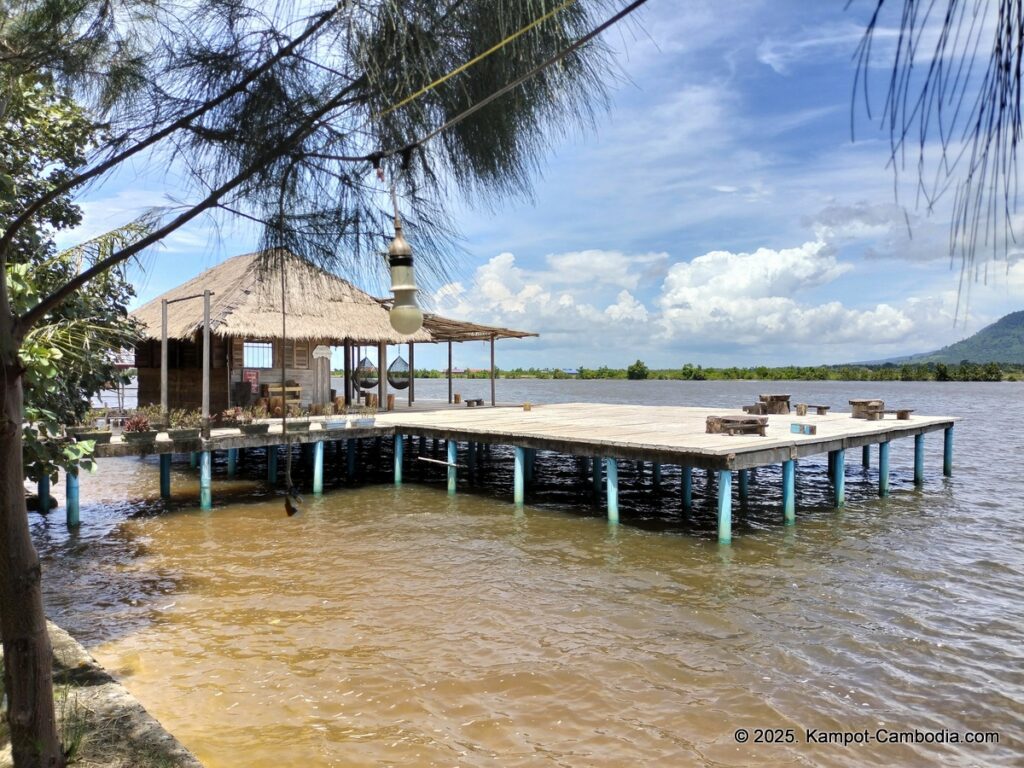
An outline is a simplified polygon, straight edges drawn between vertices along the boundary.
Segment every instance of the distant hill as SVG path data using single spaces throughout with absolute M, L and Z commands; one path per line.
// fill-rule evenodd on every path
M 933 352 L 893 359 L 885 362 L 904 363 L 936 363 L 957 364 L 965 360 L 975 363 L 986 363 L 990 362 L 1024 364 L 1024 311 L 1017 311 L 1006 316 L 965 339 Z

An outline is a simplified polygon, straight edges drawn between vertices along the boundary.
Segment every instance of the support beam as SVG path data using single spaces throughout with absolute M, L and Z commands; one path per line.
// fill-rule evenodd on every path
M 452 378 L 453 356 L 453 343 L 449 338 L 448 343 L 448 366 L 447 370 L 448 388 L 448 403 L 452 405 L 453 399 L 453 385 Z
M 51 492 L 50 489 L 50 480 L 49 476 L 43 476 L 39 481 L 37 495 L 38 495 L 39 511 L 44 514 L 48 513 L 50 509 Z
M 731 544 L 732 511 L 732 472 L 728 470 L 717 471 L 718 479 L 718 540 L 720 544 Z
M 379 371 L 378 386 L 378 407 L 381 412 L 386 411 L 387 401 L 387 346 L 386 342 L 379 342 L 378 347 L 378 367 Z
M 738 470 L 739 490 L 739 498 L 742 506 L 746 506 L 749 498 L 749 477 L 748 470 L 744 469 Z
M 352 406 L 352 359 L 351 361 L 352 348 L 351 339 L 345 339 L 343 346 L 344 354 L 343 389 L 344 403 L 346 408 Z
M 235 448 L 229 448 L 227 451 L 227 473 L 228 477 L 235 477 L 237 473 L 238 453 L 239 449 Z
M 404 452 L 404 436 L 400 434 L 395 434 L 394 439 L 394 483 L 396 487 L 401 487 L 403 479 L 402 475 Z
M 870 467 L 870 453 L 871 445 L 864 445 L 862 448 L 862 466 L 866 468 Z
M 356 443 L 355 439 L 348 439 L 346 442 L 346 454 L 347 466 L 346 470 L 348 479 L 351 480 L 354 478 L 356 470 Z
M 517 446 L 514 449 L 514 487 L 513 492 L 514 504 L 518 506 L 523 506 L 525 499 L 525 474 L 526 452 L 524 448 Z
M 841 508 L 845 506 L 845 450 L 840 449 L 834 452 L 833 471 L 834 469 L 833 480 L 834 502 L 834 508 Z
M 409 382 L 407 390 L 407 403 L 410 408 L 415 400 L 415 370 L 414 343 L 410 341 L 408 344 L 409 364 Z
M 652 484 L 655 491 L 659 490 L 661 482 L 661 464 L 655 461 L 652 465 Z
M 945 428 L 944 435 L 943 474 L 948 477 L 953 475 L 953 434 L 954 426 Z
M 266 447 L 267 457 L 267 480 L 269 485 L 276 486 L 278 481 L 278 445 L 269 445 Z
M 168 401 L 168 305 L 167 299 L 161 299 L 161 317 L 162 321 L 161 340 L 160 396 L 161 415 L 165 420 L 169 412 Z
M 915 485 L 920 486 L 924 484 L 924 434 L 922 433 L 914 436 L 914 481 Z
M 795 524 L 795 461 L 791 459 L 783 462 L 782 466 L 783 482 L 782 495 L 784 524 L 789 525 Z
M 458 457 L 457 442 L 453 440 L 447 440 L 447 460 L 448 464 L 447 473 L 447 487 L 448 495 L 455 495 L 457 486 L 457 468 L 456 466 Z
M 321 495 L 323 491 L 323 474 L 324 452 L 324 442 L 321 440 L 313 443 L 312 448 L 313 474 L 312 490 L 314 495 Z
M 595 503 L 600 503 L 601 496 L 602 474 L 601 459 L 595 457 L 591 459 L 592 469 L 592 481 Z
M 79 478 L 77 470 L 72 470 L 67 472 L 65 477 L 66 487 L 66 523 L 69 528 L 74 528 L 80 526 L 80 508 L 79 485 Z
M 491 403 L 492 407 L 496 405 L 496 390 L 495 377 L 496 373 L 495 360 L 495 336 L 492 334 L 490 338 L 490 375 Z
M 619 513 L 618 492 L 619 488 L 618 467 L 617 459 L 609 458 L 605 459 L 607 491 L 607 518 L 610 523 L 619 523 Z
M 162 499 L 167 500 L 171 498 L 171 465 L 172 455 L 169 453 L 164 453 L 160 455 L 160 495 Z
M 211 451 L 201 451 L 200 458 L 200 508 L 204 510 L 210 510 L 212 507 L 212 460 Z
M 889 496 L 889 462 L 890 444 L 888 440 L 879 444 L 879 497 L 885 497 Z
M 693 485 L 692 476 L 692 468 L 688 466 L 681 466 L 681 481 L 682 495 L 683 513 L 689 515 L 692 511 L 692 489 Z
M 210 432 L 210 392 L 211 388 L 210 371 L 212 353 L 210 331 L 210 301 L 211 293 L 208 288 L 203 294 L 204 305 L 203 310 L 203 349 L 202 372 L 202 433 L 204 438 L 209 438 Z
M 195 469 L 198 465 L 198 452 L 192 451 L 190 454 L 189 460 L 191 469 Z

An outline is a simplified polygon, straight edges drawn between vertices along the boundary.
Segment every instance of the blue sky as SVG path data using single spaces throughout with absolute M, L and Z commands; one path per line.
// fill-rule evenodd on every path
M 856 141 L 850 140 L 853 57 L 871 1 L 829 2 L 650 0 L 640 18 L 643 29 L 615 29 L 605 38 L 616 48 L 623 78 L 596 130 L 564 138 L 549 155 L 531 200 L 509 200 L 496 212 L 453 199 L 466 250 L 451 281 L 423 301 L 450 316 L 538 331 L 539 340 L 499 342 L 499 366 L 624 366 L 639 357 L 652 366 L 817 363 L 873 359 L 935 348 L 960 338 L 1024 304 L 1024 260 L 986 284 L 972 284 L 957 318 L 959 268 L 951 267 L 947 249 L 948 213 L 941 204 L 930 214 L 917 207 L 908 187 L 897 201 L 888 160 L 888 137 L 855 108 Z M 176 234 L 150 258 L 138 285 L 140 303 L 229 256 L 252 249 L 255 240 L 247 227 L 216 229 L 206 222 Z M 84 200 L 87 220 L 76 237 L 102 231 L 175 194 L 174 178 L 139 167 L 90 192 Z M 482 344 L 465 344 L 456 350 L 456 365 L 484 366 L 487 353 Z M 878 35 L 876 83 L 885 79 L 885 51 L 893 32 L 883 26 Z M 443 366 L 443 350 L 417 350 L 417 365 Z

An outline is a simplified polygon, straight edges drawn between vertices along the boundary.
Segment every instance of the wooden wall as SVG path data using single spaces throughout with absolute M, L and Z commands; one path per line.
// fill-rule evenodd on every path
M 173 409 L 200 409 L 202 405 L 202 369 L 168 369 L 168 408 Z M 138 368 L 138 400 L 140 405 L 160 404 L 160 368 Z M 228 385 L 227 368 L 211 369 L 211 381 L 210 404 L 212 415 L 222 411 L 228 407 Z

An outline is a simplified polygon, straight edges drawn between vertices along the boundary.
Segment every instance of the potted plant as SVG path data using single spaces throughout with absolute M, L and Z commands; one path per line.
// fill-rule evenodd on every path
M 310 426 L 310 422 L 308 418 L 303 418 L 303 411 L 301 407 L 293 404 L 288 407 L 288 412 L 287 425 L 288 431 L 297 433 L 308 432 Z
M 269 430 L 270 424 L 265 421 L 269 415 L 268 407 L 262 404 L 258 404 L 248 409 L 243 410 L 239 419 L 239 427 L 243 434 L 250 435 L 259 435 L 266 434 Z
M 97 444 L 109 443 L 112 433 L 105 417 L 105 412 L 89 409 L 77 425 L 65 427 L 65 432 L 68 437 L 74 438 L 79 442 L 89 439 Z M 102 420 L 103 426 L 98 425 Z
M 164 414 L 158 404 L 149 404 L 151 405 L 142 406 L 136 409 L 136 414 L 140 414 L 145 416 L 149 422 L 150 428 L 159 432 L 167 429 L 169 425 L 168 420 L 169 416 Z
M 362 428 L 372 427 L 375 422 L 375 415 L 376 409 L 371 406 L 363 406 L 358 409 L 358 414 L 352 425 L 353 427 Z
M 325 408 L 326 414 L 326 418 L 323 424 L 323 428 L 327 430 L 342 429 L 346 428 L 347 422 L 345 408 L 343 407 L 339 408 L 333 405 L 328 404 Z
M 124 422 L 123 431 L 123 437 L 127 442 L 134 443 L 150 443 L 154 442 L 158 433 L 157 430 L 152 429 L 148 417 L 143 413 L 136 413 L 130 417 Z
M 174 409 L 169 414 L 170 427 L 167 431 L 168 437 L 172 440 L 193 440 L 199 437 L 202 420 L 200 411 L 194 410 Z

